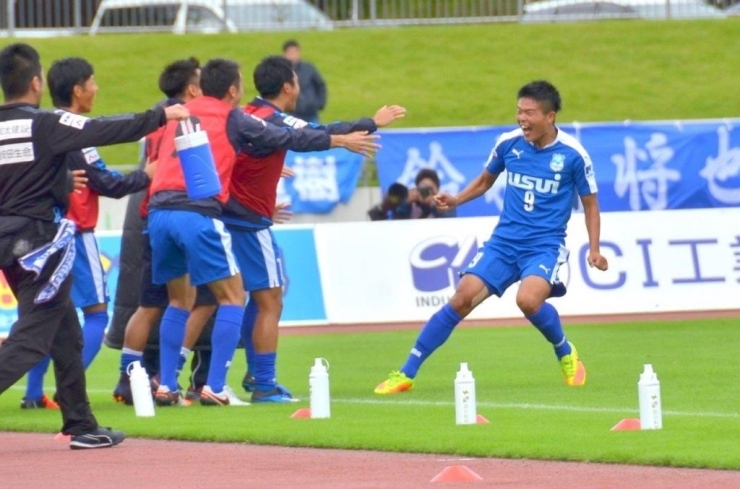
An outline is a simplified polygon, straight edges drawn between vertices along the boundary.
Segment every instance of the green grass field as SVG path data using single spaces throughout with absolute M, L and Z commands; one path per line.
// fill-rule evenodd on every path
M 395 127 L 463 126 L 514 123 L 516 89 L 532 79 L 547 78 L 558 86 L 565 102 L 560 121 L 603 121 L 712 118 L 737 117 L 736 105 L 727 103 L 727 96 L 735 93 L 740 67 L 740 18 L 712 21 L 624 21 L 547 25 L 494 24 L 478 25 L 340 30 L 329 32 L 275 33 L 185 36 L 158 34 L 36 39 L 29 41 L 40 50 L 46 69 L 55 58 L 81 55 L 93 62 L 100 87 L 96 115 L 146 109 L 162 98 L 155 81 L 166 62 L 192 55 L 204 60 L 214 57 L 236 58 L 243 66 L 246 83 L 245 99 L 254 96 L 251 79 L 252 68 L 263 56 L 278 53 L 283 40 L 294 35 L 303 43 L 304 56 L 315 63 L 329 83 L 329 105 L 323 116 L 326 121 L 370 115 L 381 105 L 395 103 L 407 106 L 408 116 Z M 111 164 L 137 163 L 136 145 L 125 145 L 103 150 L 103 157 Z M 0 39 L 0 47 L 13 41 Z
M 111 391 L 117 379 L 118 352 L 105 348 L 89 372 L 88 383 L 95 413 L 101 423 L 123 429 L 131 436 L 178 439 L 453 454 L 467 456 L 530 458 L 740 469 L 737 349 L 740 339 L 738 319 L 642 323 L 568 327 L 569 336 L 577 345 L 590 374 L 584 388 L 566 388 L 551 350 L 533 328 L 462 328 L 425 364 L 413 392 L 389 397 L 374 396 L 372 389 L 392 369 L 399 368 L 416 336 L 416 331 L 286 336 L 280 341 L 279 378 L 304 400 L 308 391 L 308 373 L 315 357 L 326 357 L 331 364 L 332 418 L 328 420 L 290 419 L 295 409 L 308 406 L 307 401 L 289 405 L 255 405 L 237 408 L 159 408 L 155 418 L 136 418 L 132 408 L 112 402 Z M 644 363 L 653 363 L 661 381 L 664 415 L 664 430 L 642 432 L 610 432 L 610 428 L 623 418 L 638 417 L 636 384 Z M 61 424 L 58 411 L 20 411 L 21 383 L 0 397 L 1 430 L 56 432 Z M 461 361 L 468 362 L 477 380 L 478 411 L 491 421 L 490 425 L 455 426 L 452 382 Z M 236 389 L 244 370 L 244 353 L 239 349 L 229 382 Z

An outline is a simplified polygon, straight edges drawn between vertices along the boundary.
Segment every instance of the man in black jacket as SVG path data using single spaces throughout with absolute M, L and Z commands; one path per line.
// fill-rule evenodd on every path
M 27 44 L 17 43 L 0 50 L 0 80 L 5 102 L 0 108 L 0 268 L 17 300 L 19 316 L 8 337 L 0 347 L 0 393 L 4 392 L 50 352 L 54 363 L 59 402 L 63 420 L 62 433 L 70 435 L 70 447 L 74 449 L 110 447 L 124 441 L 123 433 L 100 427 L 92 413 L 86 393 L 85 374 L 82 362 L 81 328 L 70 298 L 71 280 L 69 274 L 74 256 L 74 224 L 62 218 L 68 205 L 67 167 L 64 163 L 66 153 L 88 147 L 135 141 L 172 119 L 181 119 L 188 116 L 187 110 L 181 106 L 154 109 L 145 113 L 102 119 L 93 119 L 63 111 L 43 111 L 38 108 L 44 88 L 40 59 L 36 50 Z
M 75 224 L 75 246 L 76 252 L 72 272 L 74 277 L 71 296 L 74 305 L 83 311 L 83 364 L 86 369 L 90 366 L 100 349 L 108 322 L 108 294 L 105 271 L 102 264 L 94 231 L 97 225 L 99 209 L 99 196 L 120 198 L 148 187 L 156 166 L 153 162 L 144 168 L 125 175 L 108 169 L 95 147 L 90 147 L 83 150 L 67 153 L 66 160 L 69 170 L 83 170 L 87 178 L 87 187 L 69 196 L 69 205 L 66 217 Z M 83 58 L 73 57 L 55 61 L 48 73 L 47 82 L 54 106 L 73 114 L 86 114 L 91 112 L 98 89 L 92 65 Z M 43 393 L 43 380 L 50 360 L 48 356 L 28 372 L 26 394 L 20 404 L 23 409 L 46 407 L 59 408 Z
M 283 55 L 292 62 L 294 70 L 298 77 L 300 92 L 295 109 L 290 114 L 298 118 L 308 122 L 319 123 L 319 112 L 325 108 L 327 101 L 327 91 L 326 84 L 316 68 L 312 63 L 302 60 L 300 47 L 297 41 L 293 40 L 287 40 L 283 46 Z

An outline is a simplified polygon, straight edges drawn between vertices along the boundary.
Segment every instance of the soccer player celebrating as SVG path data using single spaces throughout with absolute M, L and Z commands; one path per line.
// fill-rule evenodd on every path
M 288 402 L 292 400 L 290 392 L 277 383 L 275 363 L 278 340 L 278 325 L 283 306 L 282 291 L 284 280 L 280 268 L 280 257 L 273 233 L 270 228 L 273 223 L 270 218 L 276 207 L 276 189 L 283 167 L 287 151 L 255 148 L 239 155 L 231 183 L 231 199 L 225 209 L 223 219 L 232 236 L 236 258 L 243 273 L 244 286 L 250 295 L 243 321 L 241 335 L 247 357 L 248 371 L 243 382 L 244 388 L 252 393 L 252 402 Z M 244 107 L 244 111 L 279 126 L 322 130 L 330 134 L 345 134 L 355 131 L 375 132 L 377 128 L 387 125 L 404 116 L 406 110 L 399 106 L 382 107 L 372 118 L 361 118 L 353 122 L 339 122 L 326 125 L 311 124 L 287 114 L 295 109 L 300 90 L 298 78 L 289 60 L 281 56 L 266 57 L 256 68 L 253 75 L 255 87 L 260 95 Z
M 447 340 L 457 324 L 490 295 L 500 296 L 514 283 L 521 280 L 516 299 L 518 306 L 525 316 L 553 346 L 568 386 L 583 386 L 586 381 L 586 371 L 573 344 L 566 339 L 557 310 L 545 299 L 565 294 L 564 286 L 557 281 L 558 268 L 567 261 L 568 251 L 563 245 L 574 196 L 577 191 L 583 205 L 589 241 L 588 265 L 603 271 L 609 266 L 599 250 L 600 219 L 596 182 L 590 157 L 578 141 L 558 128 L 554 122 L 561 107 L 560 95 L 553 85 L 545 81 L 533 81 L 518 91 L 517 115 L 518 129 L 503 134 L 496 143 L 482 173 L 456 197 L 445 193 L 434 197 L 440 211 L 450 209 L 483 195 L 505 169 L 509 174 L 501 217 L 490 238 L 469 264 L 450 301 L 431 317 L 420 333 L 405 364 L 374 389 L 376 394 L 395 394 L 412 389 L 418 371 L 424 361 Z
M 158 325 L 164 311 L 169 303 L 166 285 L 152 283 L 151 256 L 151 248 L 147 226 L 150 192 L 146 193 L 139 207 L 139 216 L 142 221 L 143 232 L 141 236 L 141 275 L 139 305 L 126 324 L 120 360 L 120 377 L 113 393 L 113 399 L 132 406 L 133 402 L 128 371 L 132 363 L 138 361 L 146 365 L 144 353 L 151 333 Z M 192 57 L 175 61 L 167 65 L 160 75 L 158 83 L 160 89 L 167 98 L 158 105 L 167 106 L 189 102 L 202 95 L 200 87 L 200 65 L 197 59 Z M 206 286 L 197 287 L 196 304 L 198 312 L 204 315 L 202 321 L 206 323 L 216 309 L 216 299 Z M 145 141 L 145 158 L 152 161 L 156 160 L 164 131 L 164 126 L 147 135 Z M 178 366 L 185 363 L 187 353 L 182 351 Z M 158 384 L 157 378 L 152 378 L 152 385 L 155 390 Z M 158 359 L 158 350 L 153 350 L 154 358 Z M 126 246 L 127 241 L 124 237 L 122 247 Z M 150 374 L 156 376 L 157 369 Z M 200 320 L 196 315 L 195 320 Z

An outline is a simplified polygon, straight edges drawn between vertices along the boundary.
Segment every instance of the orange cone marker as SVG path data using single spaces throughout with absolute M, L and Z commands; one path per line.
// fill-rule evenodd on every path
M 613 427 L 612 426 L 611 431 L 633 431 L 641 429 L 641 424 L 639 419 L 630 418 L 622 420 Z
M 311 417 L 311 413 L 310 408 L 301 408 L 296 411 L 290 416 L 291 418 L 300 419 L 307 419 Z
M 56 434 L 53 439 L 57 442 L 69 442 L 71 438 L 71 436 L 70 435 L 66 435 L 60 432 L 61 433 Z
M 451 465 L 453 466 L 448 466 L 432 479 L 429 482 L 436 483 L 474 482 L 481 481 L 484 479 L 483 478 L 467 467 L 463 465 Z

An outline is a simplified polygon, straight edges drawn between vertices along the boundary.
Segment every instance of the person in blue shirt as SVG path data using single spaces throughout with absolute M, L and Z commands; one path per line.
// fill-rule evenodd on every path
M 608 268 L 607 260 L 599 253 L 600 216 L 593 165 L 587 152 L 575 138 L 558 129 L 554 121 L 561 107 L 561 99 L 557 89 L 547 81 L 533 81 L 518 91 L 517 118 L 519 128 L 501 135 L 495 145 L 482 173 L 457 196 L 441 194 L 434 197 L 439 210 L 452 209 L 482 195 L 491 188 L 500 174 L 506 170 L 507 180 L 503 211 L 491 237 L 467 266 L 452 298 L 424 326 L 404 365 L 375 388 L 376 394 L 395 394 L 412 389 L 418 371 L 424 361 L 447 340 L 457 324 L 490 295 L 500 296 L 517 281 L 521 281 L 516 297 L 517 305 L 526 317 L 553 346 L 568 386 L 583 386 L 586 380 L 586 371 L 575 348 L 565 336 L 557 310 L 546 299 L 565 295 L 565 286 L 558 281 L 558 269 L 568 259 L 568 251 L 564 246 L 566 226 L 571 214 L 574 195 L 578 194 L 583 205 L 589 241 L 588 265 L 603 271 Z

